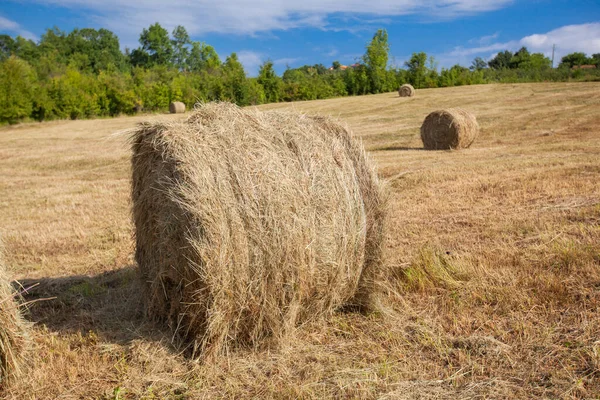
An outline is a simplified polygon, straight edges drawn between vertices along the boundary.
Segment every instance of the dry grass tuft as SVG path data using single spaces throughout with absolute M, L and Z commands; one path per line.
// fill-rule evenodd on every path
M 479 134 L 479 126 L 474 115 L 463 109 L 456 108 L 436 111 L 429 114 L 425 119 L 421 127 L 421 136 L 425 149 L 430 150 L 439 150 L 460 149 L 470 147 Z
M 468 269 L 454 260 L 446 254 L 439 250 L 427 247 L 421 249 L 415 259 L 408 265 L 393 271 L 390 280 L 401 288 L 403 292 L 408 291 L 426 292 L 429 289 L 439 287 L 451 289 L 455 288 L 468 279 L 469 273 Z
M 133 213 L 136 230 L 136 258 L 146 283 L 148 312 L 154 318 L 168 321 L 181 337 L 193 343 L 194 355 L 213 356 L 239 346 L 258 346 L 265 342 L 281 341 L 297 324 L 318 318 L 344 305 L 372 308 L 378 280 L 384 275 L 380 271 L 383 240 L 384 197 L 376 175 L 361 146 L 346 128 L 326 118 L 290 113 L 245 110 L 227 103 L 201 105 L 186 122 L 140 124 L 133 136 Z
M 2 254 L 2 247 L 0 242 L 0 390 L 13 380 L 23 373 L 24 353 L 26 346 L 26 324 L 21 317 L 18 304 L 15 300 L 16 294 L 9 282 L 4 269 Z
M 400 97 L 413 97 L 415 94 L 415 90 L 413 86 L 409 84 L 404 84 L 399 88 L 398 92 Z
M 184 103 L 182 102 L 171 102 L 169 106 L 169 110 L 171 114 L 176 114 L 185 113 L 186 107 Z

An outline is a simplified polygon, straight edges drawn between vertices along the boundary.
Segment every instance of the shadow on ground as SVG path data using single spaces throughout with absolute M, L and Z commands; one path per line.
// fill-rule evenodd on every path
M 105 340 L 121 344 L 125 344 L 135 339 L 141 338 L 161 340 L 169 334 L 145 318 L 143 308 L 141 284 L 137 269 L 133 266 L 128 266 L 121 269 L 94 276 L 72 276 L 55 278 L 25 279 L 13 284 L 23 288 L 33 287 L 22 295 L 27 305 L 26 318 L 34 323 L 45 325 L 51 330 L 67 333 L 79 333 L 86 335 L 91 331 Z
M 425 151 L 425 149 L 421 147 L 416 147 L 396 146 L 386 146 L 384 147 L 379 147 L 371 149 L 370 151 Z

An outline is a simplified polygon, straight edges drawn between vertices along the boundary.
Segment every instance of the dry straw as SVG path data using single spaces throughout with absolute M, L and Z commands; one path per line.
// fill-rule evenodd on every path
M 373 306 L 380 279 L 385 209 L 383 191 L 362 147 L 346 128 L 326 118 L 293 113 L 267 112 L 245 109 L 226 103 L 200 105 L 186 122 L 140 124 L 133 135 L 132 178 L 133 215 L 136 230 L 136 256 L 146 287 L 147 310 L 153 318 L 168 321 L 181 337 L 190 342 L 195 356 L 212 357 L 237 346 L 253 346 L 280 341 L 299 323 L 328 314 L 342 306 L 351 305 L 366 309 Z
M 169 110 L 171 114 L 174 114 L 185 113 L 185 108 L 186 110 L 185 104 L 182 102 L 171 102 L 169 106 Z
M 0 390 L 4 388 L 22 373 L 23 367 L 24 352 L 26 347 L 26 324 L 20 314 L 19 307 L 15 298 L 17 295 L 13 289 L 6 275 L 3 264 L 1 242 L 0 244 Z
M 415 92 L 415 90 L 413 86 L 409 84 L 403 84 L 399 89 L 399 96 L 402 97 L 410 97 L 414 96 Z
M 479 126 L 474 115 L 463 109 L 448 109 L 432 112 L 426 117 L 421 127 L 421 136 L 425 149 L 432 150 L 459 149 L 470 147 L 479 134 Z

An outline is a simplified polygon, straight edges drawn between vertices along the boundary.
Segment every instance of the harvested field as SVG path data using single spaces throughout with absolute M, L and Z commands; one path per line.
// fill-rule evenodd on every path
M 391 191 L 387 248 L 392 288 L 386 295 L 393 314 L 336 313 L 325 321 L 305 323 L 286 346 L 267 352 L 239 350 L 213 363 L 200 364 L 183 357 L 171 343 L 172 334 L 145 319 L 139 295 L 130 209 L 130 152 L 126 136 L 112 133 L 134 127 L 144 116 L 91 121 L 71 121 L 21 125 L 0 129 L 0 234 L 4 240 L 7 269 L 26 286 L 40 282 L 24 299 L 31 302 L 26 318 L 35 322 L 31 364 L 37 366 L 7 392 L 7 399 L 50 398 L 334 398 L 548 398 L 571 399 L 600 397 L 600 136 L 600 85 L 596 83 L 546 83 L 542 84 L 492 85 L 422 90 L 408 102 L 395 92 L 380 95 L 263 106 L 267 109 L 292 109 L 342 118 L 362 140 Z M 482 130 L 469 151 L 422 151 L 419 129 L 424 117 L 436 109 L 460 107 L 473 111 Z M 186 116 L 174 114 L 159 117 L 178 121 Z

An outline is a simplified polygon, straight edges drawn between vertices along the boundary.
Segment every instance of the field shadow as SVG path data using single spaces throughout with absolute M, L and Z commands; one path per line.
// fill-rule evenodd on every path
M 396 146 L 386 146 L 382 147 L 374 148 L 374 149 L 370 151 L 425 151 L 425 149 L 421 147 L 416 147 Z
M 161 340 L 168 336 L 167 332 L 148 320 L 144 315 L 141 285 L 137 269 L 133 266 L 128 266 L 121 269 L 107 272 L 94 276 L 71 276 L 54 278 L 26 279 L 12 283 L 16 286 L 29 289 L 23 295 L 27 310 L 24 315 L 30 321 L 44 325 L 50 330 L 65 333 L 80 333 L 85 336 L 91 331 L 104 340 L 120 344 L 125 344 L 139 338 Z

